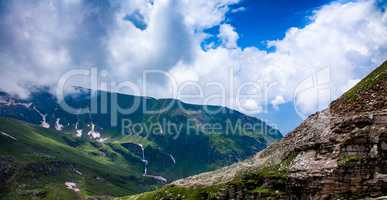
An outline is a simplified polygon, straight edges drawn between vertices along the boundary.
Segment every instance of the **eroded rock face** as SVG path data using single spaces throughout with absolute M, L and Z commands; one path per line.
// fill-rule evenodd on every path
M 363 198 L 376 198 L 387 194 L 387 119 L 387 110 L 361 113 L 344 116 L 332 114 L 329 109 L 309 117 L 303 124 L 281 141 L 271 146 L 251 159 L 213 172 L 198 175 L 174 182 L 173 185 L 185 187 L 198 186 L 209 186 L 221 183 L 225 184 L 215 199 L 340 199 Z M 238 175 L 255 170 L 266 170 L 270 168 L 275 171 L 280 171 L 286 177 L 278 177 L 264 174 L 256 177 L 243 180 L 243 184 L 230 184 Z M 265 189 L 262 194 L 261 188 Z
M 318 147 L 307 150 L 303 146 L 299 147 L 303 151 L 300 151 L 289 168 L 288 174 L 289 180 L 287 191 L 290 196 L 301 189 L 303 194 L 309 194 L 298 196 L 304 198 L 323 199 L 352 198 L 353 196 L 364 197 L 376 197 L 384 195 L 387 191 L 387 183 L 384 178 L 386 174 L 387 163 L 386 150 L 382 148 L 386 140 L 387 131 L 386 128 L 387 124 L 380 120 L 386 114 L 386 110 L 381 112 L 367 113 L 360 114 L 344 117 L 332 116 L 330 119 L 330 135 L 337 137 L 330 139 L 329 145 L 324 143 L 326 139 L 316 137 L 315 140 Z M 320 154 L 321 151 L 329 153 Z M 293 187 L 297 185 L 302 187 Z

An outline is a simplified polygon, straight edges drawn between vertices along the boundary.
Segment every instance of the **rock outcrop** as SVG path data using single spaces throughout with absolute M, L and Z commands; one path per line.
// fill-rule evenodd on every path
M 152 194 L 155 199 L 161 198 L 166 199 L 185 199 L 183 198 L 175 198 L 179 195 L 194 199 L 355 199 L 386 199 L 387 193 L 387 61 L 378 68 L 353 88 L 331 104 L 327 109 L 310 116 L 297 128 L 280 141 L 270 146 L 250 159 L 215 171 L 197 175 L 173 182 L 169 187 L 161 189 Z M 135 198 L 145 197 L 140 195 Z
M 348 199 L 356 197 L 379 197 L 387 194 L 387 110 L 372 112 L 361 113 L 344 117 L 335 115 L 326 110 L 309 117 L 302 125 L 290 134 L 283 140 L 271 146 L 251 159 L 235 165 L 212 172 L 199 175 L 176 181 L 172 185 L 180 187 L 206 187 L 224 184 L 223 190 L 216 199 L 255 199 L 264 197 L 286 199 L 335 199 L 340 198 Z

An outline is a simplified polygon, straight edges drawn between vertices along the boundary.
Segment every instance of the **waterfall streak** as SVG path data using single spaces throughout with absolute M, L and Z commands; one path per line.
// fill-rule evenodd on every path
M 140 147 L 142 154 L 142 161 L 144 164 L 144 171 L 143 176 L 145 177 L 149 177 L 160 181 L 166 183 L 167 181 L 167 179 L 161 176 L 158 176 L 150 175 L 147 173 L 148 167 L 147 169 L 148 164 L 148 160 L 146 160 L 145 155 L 145 153 L 144 148 L 142 144 L 139 144 L 133 143 Z
M 40 115 L 42 119 L 41 123 L 41 127 L 46 128 L 50 128 L 50 125 L 47 123 L 46 118 L 47 115 L 42 113 L 34 106 L 33 109 L 34 110 Z

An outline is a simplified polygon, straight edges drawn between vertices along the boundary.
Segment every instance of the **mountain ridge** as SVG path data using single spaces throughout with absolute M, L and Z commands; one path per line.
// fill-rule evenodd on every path
M 8 183 L 0 187 L 0 193 L 4 194 L 4 199 L 22 198 L 24 192 L 37 193 L 35 197 L 42 195 L 42 199 L 49 199 L 52 194 L 48 189 L 47 180 L 52 178 L 52 174 L 43 174 L 40 180 L 23 174 L 41 174 L 40 168 L 63 172 L 66 176 L 58 176 L 58 180 L 53 181 L 55 187 L 54 194 L 68 191 L 63 184 L 80 192 L 81 196 L 75 198 L 99 196 L 121 196 L 146 191 L 170 181 L 187 176 L 221 167 L 245 158 L 264 148 L 268 144 L 282 137 L 281 133 L 260 120 L 229 109 L 224 107 L 210 106 L 209 110 L 220 109 L 224 112 L 213 115 L 205 113 L 202 106 L 182 103 L 184 110 L 175 104 L 165 112 L 150 114 L 137 110 L 130 114 L 117 114 L 117 121 L 126 119 L 145 127 L 165 121 L 183 126 L 180 133 L 172 129 L 169 134 L 167 129 L 158 130 L 157 134 L 142 133 L 138 134 L 121 134 L 120 122 L 116 127 L 110 124 L 113 110 L 109 107 L 104 114 L 99 106 L 96 113 L 75 114 L 67 113 L 62 109 L 53 95 L 44 90 L 39 90 L 26 100 L 15 99 L 3 92 L 0 96 L 0 130 L 6 134 L 0 134 L 0 155 L 4 162 L 0 163 L 0 167 L 4 167 L 0 175 Z M 186 125 L 187 121 L 192 120 L 199 124 L 225 124 L 227 119 L 233 122 L 237 122 L 257 124 L 259 129 L 253 130 L 240 129 L 238 134 L 227 134 L 223 128 L 216 133 L 200 128 L 189 129 Z M 169 105 L 169 100 L 158 100 L 151 98 L 117 94 L 117 103 L 125 108 L 137 99 L 143 104 L 156 111 Z M 102 172 L 92 172 L 98 169 L 85 169 L 71 157 L 75 155 L 81 155 L 80 160 L 86 159 L 85 163 L 91 163 L 95 161 L 102 164 L 99 168 L 112 169 L 103 165 L 115 165 L 120 173 L 110 175 Z M 90 106 L 91 93 L 81 93 L 65 97 L 69 104 L 78 108 Z M 32 152 L 52 158 L 50 162 L 42 161 L 41 157 L 37 156 L 27 159 L 21 156 L 27 154 L 19 145 L 24 144 Z M 55 147 L 45 151 L 45 140 L 50 140 L 53 144 L 66 147 L 60 151 L 63 156 L 57 157 Z M 112 103 L 111 94 L 104 92 L 97 92 L 96 101 L 100 105 L 104 96 L 108 97 L 107 106 Z M 89 188 L 87 184 L 94 186 L 103 183 L 99 180 L 104 180 L 104 184 L 109 185 L 111 192 Z M 26 137 L 22 134 L 32 135 L 43 140 L 37 141 L 33 138 Z M 43 181 L 44 185 L 31 184 L 37 180 Z M 68 168 L 75 168 L 85 175 L 80 175 L 74 170 Z M 24 181 L 29 188 L 19 187 Z M 58 167 L 59 163 L 65 163 L 64 168 Z M 69 180 L 63 179 L 67 176 L 73 177 Z M 39 167 L 29 168 L 30 165 Z M 13 141 L 10 137 L 17 138 Z

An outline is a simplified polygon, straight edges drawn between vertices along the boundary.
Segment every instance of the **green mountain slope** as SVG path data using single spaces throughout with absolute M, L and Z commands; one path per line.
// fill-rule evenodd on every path
M 377 68 L 342 96 L 331 104 L 331 110 L 336 113 L 345 114 L 349 114 L 357 112 L 364 112 L 376 110 L 381 110 L 387 108 L 386 98 L 384 94 L 387 94 L 387 60 L 382 65 Z
M 152 180 L 142 177 L 141 171 L 143 167 L 141 162 L 128 164 L 126 160 L 125 156 L 130 157 L 124 153 L 117 153 L 109 145 L 101 144 L 97 145 L 88 141 L 76 140 L 70 135 L 65 135 L 56 131 L 42 128 L 23 122 L 6 118 L 0 118 L 0 160 L 0 182 L 1 199 L 30 199 L 34 197 L 41 199 L 80 199 L 81 197 L 99 195 L 110 196 L 118 196 L 146 190 L 158 185 Z M 81 193 L 77 193 L 65 188 L 64 183 L 67 181 L 77 183 Z M 78 147 L 71 147 L 72 143 L 78 143 Z M 136 155 L 132 155 L 134 161 Z
M 49 199 L 55 190 L 49 187 L 57 188 L 58 192 L 70 192 L 65 187 L 65 182 L 76 183 L 81 197 L 92 196 L 122 196 L 151 190 L 173 180 L 216 169 L 247 158 L 282 137 L 281 133 L 257 118 L 247 116 L 237 111 L 218 106 L 205 106 L 189 104 L 174 99 L 158 99 L 103 92 L 97 92 L 95 96 L 91 95 L 91 91 L 82 89 L 77 93 L 66 96 L 66 102 L 77 108 L 90 107 L 93 99 L 99 108 L 94 112 L 79 114 L 65 112 L 52 94 L 42 88 L 33 92 L 29 99 L 18 99 L 0 92 L 0 116 L 6 117 L 0 120 L 0 130 L 6 134 L 0 134 L 1 154 L 4 162 L 0 163 L 0 168 L 4 170 L 4 184 L 0 187 L 4 198 L 10 199 L 35 196 Z M 123 131 L 122 120 L 129 120 L 134 124 L 147 128 L 168 123 L 176 125 L 178 129 L 165 128 L 137 133 L 133 133 L 134 128 Z M 140 102 L 139 107 L 131 113 L 119 112 L 115 113 L 114 105 L 118 104 L 122 108 L 126 108 L 136 101 Z M 255 125 L 253 129 L 243 128 L 247 125 Z M 45 174 L 41 172 L 46 170 L 56 172 Z M 149 110 L 158 112 L 144 112 L 144 106 Z M 41 186 L 29 182 L 42 182 Z M 93 138 L 90 133 L 98 135 L 98 138 Z M 215 114 L 207 111 L 219 110 Z M 117 120 L 116 124 L 112 123 L 113 118 Z M 211 129 L 215 125 L 220 128 Z M 15 142 L 12 137 L 18 138 Z

